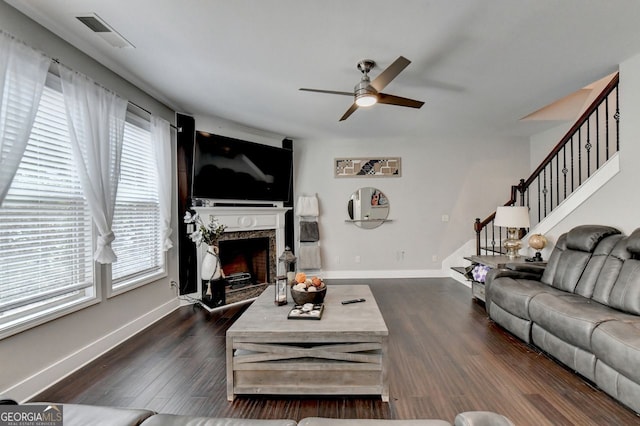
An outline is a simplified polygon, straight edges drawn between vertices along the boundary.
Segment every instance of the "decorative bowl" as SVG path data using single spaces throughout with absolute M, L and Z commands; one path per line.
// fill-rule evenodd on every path
M 305 291 L 295 290 L 293 286 L 290 289 L 291 296 L 294 301 L 296 305 L 302 305 L 306 303 L 311 303 L 316 304 L 323 303 L 324 299 L 326 295 L 327 287 L 325 287 L 316 291 Z

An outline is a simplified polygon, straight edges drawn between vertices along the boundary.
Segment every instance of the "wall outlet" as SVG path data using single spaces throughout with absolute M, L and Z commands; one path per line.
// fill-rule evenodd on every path
M 442 222 L 448 222 L 449 220 L 449 216 L 447 214 L 443 214 L 441 218 Z
M 358 255 L 356 255 L 355 258 L 355 263 L 360 263 L 361 259 L 362 258 Z
M 436 255 L 432 255 L 432 262 L 438 262 L 438 256 Z

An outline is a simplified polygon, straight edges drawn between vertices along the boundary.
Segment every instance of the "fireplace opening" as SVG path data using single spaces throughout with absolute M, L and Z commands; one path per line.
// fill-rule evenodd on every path
M 271 281 L 269 259 L 271 258 L 270 247 L 270 240 L 267 236 L 266 237 L 250 238 L 227 240 L 220 241 L 220 255 L 221 265 L 226 277 L 228 285 L 231 290 L 238 289 L 252 285 L 272 282 Z

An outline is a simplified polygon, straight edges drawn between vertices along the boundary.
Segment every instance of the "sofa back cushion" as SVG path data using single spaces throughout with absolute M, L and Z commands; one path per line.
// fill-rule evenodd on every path
M 611 262 L 607 260 L 606 264 L 616 262 L 621 265 L 615 280 L 611 285 L 611 279 L 604 280 L 599 278 L 593 297 L 594 300 L 625 312 L 640 315 L 640 229 L 637 229 L 627 238 L 621 241 L 625 247 L 616 247 L 610 256 Z
M 627 249 L 628 238 L 621 238 L 618 242 L 605 261 L 602 267 L 594 288 L 592 295 L 585 295 L 585 297 L 590 297 L 597 302 L 608 305 L 611 293 L 615 284 L 618 280 L 625 261 L 631 257 Z
M 620 231 L 612 227 L 596 225 L 582 225 L 574 228 L 559 238 L 545 268 L 541 281 L 556 288 L 573 293 L 580 283 L 581 291 L 589 292 L 589 288 L 592 290 L 599 271 L 597 267 L 603 265 L 605 257 L 600 256 L 589 270 L 589 273 L 581 283 L 581 279 L 596 248 L 603 239 L 610 236 L 620 234 Z M 609 251 L 615 244 L 609 244 Z
M 586 298 L 592 298 L 597 287 L 602 286 L 613 285 L 622 267 L 624 260 L 629 257 L 626 248 L 626 239 L 621 233 L 603 238 L 594 250 L 576 287 L 574 292 Z

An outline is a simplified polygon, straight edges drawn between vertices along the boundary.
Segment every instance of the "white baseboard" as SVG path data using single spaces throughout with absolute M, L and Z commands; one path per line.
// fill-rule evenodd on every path
M 357 270 L 322 271 L 322 277 L 326 279 L 365 279 L 388 278 L 423 278 L 444 277 L 448 276 L 439 269 L 437 270 Z
M 179 307 L 178 299 L 173 299 L 151 311 L 144 314 L 119 328 L 45 368 L 2 392 L 21 403 L 29 400 L 49 387 L 73 373 L 136 334 L 153 324 Z

